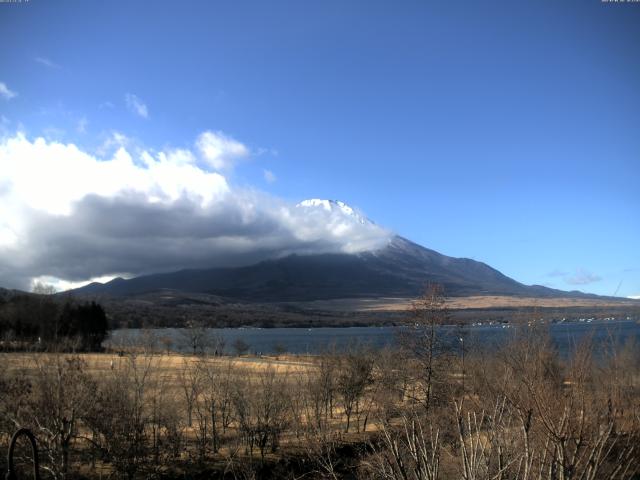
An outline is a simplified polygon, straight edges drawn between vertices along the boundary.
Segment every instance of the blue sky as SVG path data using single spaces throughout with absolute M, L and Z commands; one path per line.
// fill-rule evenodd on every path
M 126 137 L 128 151 L 192 149 L 203 132 L 215 132 L 247 149 L 220 172 L 231 188 L 293 203 L 311 197 L 339 199 L 362 210 L 374 221 L 414 241 L 445 254 L 479 259 L 520 281 L 610 295 L 640 295 L 640 59 L 640 4 L 595 1 L 328 2 L 179 2 L 30 0 L 22 3 L 0 4 L 0 127 L 5 140 L 21 132 L 28 143 L 42 136 L 46 142 L 73 145 L 99 159 L 111 156 L 109 149 Z M 114 273 L 93 269 L 91 275 Z

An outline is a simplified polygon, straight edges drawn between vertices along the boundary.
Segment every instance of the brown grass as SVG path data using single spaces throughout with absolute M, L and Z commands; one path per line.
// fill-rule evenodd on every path
M 112 353 L 51 354 L 47 353 L 19 352 L 6 353 L 0 353 L 0 365 L 6 370 L 24 369 L 28 371 L 36 368 L 36 360 L 42 360 L 48 355 L 79 356 L 86 364 L 88 373 L 98 375 L 109 371 L 113 368 L 117 368 L 120 362 L 127 362 L 127 357 Z M 313 361 L 310 357 L 300 356 L 281 355 L 277 357 L 273 356 L 255 357 L 251 356 L 233 357 L 206 357 L 207 361 L 226 366 L 227 362 L 231 361 L 232 369 L 236 370 L 260 372 L 271 368 L 280 373 L 302 373 L 314 367 Z M 201 357 L 171 353 L 147 355 L 142 354 L 137 357 L 142 360 L 152 360 L 158 373 L 165 377 L 174 377 L 184 369 L 185 362 L 194 363 L 202 359 Z
M 638 301 L 622 299 L 618 300 L 583 298 L 546 298 L 499 296 L 471 296 L 467 297 L 446 297 L 447 308 L 451 310 L 474 309 L 507 308 L 522 308 L 527 307 L 550 308 L 593 307 L 605 307 L 638 306 Z M 378 298 L 374 299 L 349 299 L 323 300 L 308 302 L 300 302 L 299 306 L 303 308 L 330 311 L 360 311 L 364 312 L 403 311 L 410 309 L 412 300 L 407 298 Z

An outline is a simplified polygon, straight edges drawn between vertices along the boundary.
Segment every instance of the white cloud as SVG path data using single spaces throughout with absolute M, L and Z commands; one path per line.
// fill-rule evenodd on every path
M 196 141 L 196 145 L 202 156 L 205 161 L 216 170 L 228 170 L 232 168 L 238 160 L 248 156 L 250 152 L 248 148 L 243 144 L 219 131 L 214 132 L 210 131 L 205 131 L 199 135 Z
M 197 197 L 203 205 L 229 190 L 226 181 L 221 175 L 200 170 L 184 162 L 181 156 L 174 151 L 162 152 L 154 156 L 145 151 L 143 155 L 145 166 L 138 164 L 126 149 L 120 147 L 111 159 L 102 161 L 86 153 L 75 145 L 47 141 L 42 138 L 30 141 L 21 133 L 0 143 L 0 179 L 11 186 L 12 199 L 19 202 L 17 206 L 55 215 L 69 215 L 73 208 L 73 204 L 90 194 L 106 197 L 113 197 L 123 192 L 140 194 L 148 198 L 155 198 L 170 203 L 187 194 Z
M 36 57 L 34 60 L 38 63 L 49 68 L 58 69 L 62 68 L 61 67 L 60 65 L 54 62 L 47 58 L 43 57 Z
M 4 97 L 5 99 L 9 100 L 17 96 L 18 94 L 14 91 L 10 90 L 5 83 L 1 82 L 0 83 L 0 96 Z
M 123 275 L 108 275 L 106 276 L 97 277 L 82 281 L 76 282 L 59 279 L 54 277 L 46 276 L 35 277 L 31 281 L 31 286 L 28 290 L 33 291 L 35 286 L 39 284 L 53 287 L 56 292 L 61 292 L 82 287 L 94 282 L 106 283 L 117 277 L 126 277 Z
M 630 295 L 632 296 L 628 296 L 627 298 L 636 300 L 640 300 L 640 295 Z
M 3 287 L 29 288 L 34 278 L 58 285 L 72 285 L 92 279 L 125 274 L 132 275 L 189 268 L 241 265 L 293 253 L 347 252 L 351 253 L 381 247 L 388 239 L 391 232 L 372 224 L 362 224 L 340 211 L 300 209 L 289 203 L 253 189 L 233 188 L 221 174 L 200 168 L 194 151 L 187 149 L 155 150 L 127 148 L 127 138 L 121 134 L 112 135 L 114 152 L 106 159 L 96 157 L 74 144 L 27 138 L 22 132 L 0 139 L 0 279 Z M 218 132 L 216 138 L 229 138 Z
M 125 95 L 125 101 L 128 109 L 133 113 L 143 118 L 147 119 L 149 115 L 147 106 L 140 98 L 133 94 L 129 93 Z
M 266 182 L 271 184 L 277 181 L 277 178 L 275 174 L 271 171 L 267 169 L 263 169 L 263 175 Z

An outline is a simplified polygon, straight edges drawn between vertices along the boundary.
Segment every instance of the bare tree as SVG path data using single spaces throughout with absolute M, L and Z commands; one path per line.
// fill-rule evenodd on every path
M 148 465 L 149 459 L 148 428 L 150 420 L 149 411 L 150 394 L 149 390 L 155 365 L 153 357 L 130 354 L 123 358 L 109 376 L 102 378 L 94 395 L 90 410 L 84 420 L 87 427 L 94 435 L 90 440 L 103 457 L 109 460 L 117 472 L 132 480 L 137 473 Z
M 464 410 L 461 403 L 455 403 L 464 479 L 495 478 L 515 478 L 521 480 L 619 479 L 628 478 L 639 468 L 640 457 L 634 444 L 637 440 L 637 427 L 633 427 L 633 419 L 626 415 L 624 403 L 617 403 L 599 383 L 595 374 L 598 370 L 591 357 L 593 347 L 587 343 L 577 348 L 566 362 L 562 362 L 550 343 L 547 333 L 538 327 L 530 328 L 522 327 L 515 339 L 490 359 L 491 365 L 484 365 L 474 376 L 488 376 L 485 384 L 474 398 L 492 401 L 501 406 L 490 415 Z
M 223 364 L 202 359 L 199 368 L 201 375 L 200 400 L 197 411 L 201 427 L 205 444 L 209 443 L 209 434 L 212 452 L 217 453 L 221 445 L 221 438 L 230 422 L 231 407 L 232 365 L 230 361 Z
M 311 426 L 304 437 L 302 445 L 307 457 L 310 461 L 312 466 L 309 473 L 315 473 L 321 478 L 326 478 L 336 480 L 341 479 L 340 470 L 344 462 L 339 452 L 339 448 L 343 443 L 343 439 L 340 433 L 327 428 L 316 428 Z
M 288 425 L 288 414 L 287 377 L 282 374 L 278 375 L 274 369 L 268 368 L 255 376 L 246 378 L 242 381 L 237 382 L 233 397 L 233 401 L 240 430 L 251 456 L 255 446 L 260 450 L 261 462 L 264 462 L 265 453 L 269 445 L 272 452 L 276 451 L 279 445 L 280 436 Z
M 359 415 L 362 397 L 364 396 L 366 388 L 373 382 L 373 361 L 371 356 L 365 350 L 353 349 L 352 351 L 341 358 L 337 375 L 336 386 L 336 390 L 340 398 L 346 418 L 346 423 L 345 432 L 349 432 L 353 412 L 354 414 Z M 359 422 L 356 422 L 357 431 L 359 429 Z
M 149 435 L 150 447 L 154 465 L 159 466 L 166 461 L 174 461 L 180 454 L 184 441 L 184 433 L 186 425 L 180 403 L 176 396 L 169 393 L 172 386 L 172 379 L 164 375 L 153 375 L 148 390 L 149 402 Z
M 187 416 L 187 425 L 192 428 L 193 422 L 193 411 L 197 401 L 200 392 L 202 388 L 202 373 L 201 368 L 202 364 L 199 362 L 193 362 L 189 359 L 185 358 L 182 363 L 182 367 L 178 375 L 178 383 L 184 398 Z
M 390 480 L 437 480 L 440 475 L 440 469 L 441 441 L 438 429 L 431 424 L 426 428 L 415 412 L 401 415 L 399 426 L 395 427 L 385 422 L 381 424 L 380 446 L 372 444 L 373 454 L 364 463 L 365 470 L 371 478 Z
M 186 323 L 185 328 L 181 330 L 182 337 L 189 347 L 193 355 L 198 355 L 203 354 L 211 343 L 211 336 L 209 331 L 202 322 L 191 320 Z
M 400 343 L 409 354 L 411 360 L 417 362 L 416 386 L 419 387 L 418 395 L 413 398 L 422 404 L 427 412 L 433 404 L 436 384 L 443 384 L 442 370 L 438 369 L 439 360 L 438 356 L 443 353 L 442 346 L 438 334 L 438 327 L 446 322 L 448 317 L 445 301 L 443 285 L 438 284 L 429 284 L 422 295 L 411 303 L 410 316 L 411 325 L 401 334 Z
M 384 421 L 389 421 L 397 412 L 405 400 L 406 393 L 411 380 L 405 359 L 403 357 L 402 352 L 395 348 L 387 348 L 377 351 L 374 359 L 375 365 L 375 376 L 377 387 L 372 397 L 378 409 L 378 417 Z
M 0 433 L 7 439 L 11 437 L 15 430 L 21 427 L 25 424 L 29 414 L 31 395 L 34 387 L 32 375 L 28 375 L 26 368 L 18 368 L 9 370 L 5 369 L 0 369 L 0 391 L 2 391 L 0 398 Z
M 211 333 L 209 337 L 209 342 L 211 346 L 214 356 L 221 356 L 225 355 L 226 349 L 226 340 L 222 334 L 218 333 L 212 334 Z
M 333 414 L 332 410 L 336 393 L 336 380 L 337 364 L 335 356 L 324 354 L 317 357 L 312 367 L 296 375 L 297 386 L 296 397 L 294 401 L 294 415 L 298 417 L 296 435 L 300 434 L 305 424 L 308 430 L 319 432 L 323 432 L 329 429 L 329 424 Z
M 48 355 L 35 356 L 36 372 L 33 393 L 30 397 L 30 412 L 25 421 L 32 425 L 37 434 L 48 460 L 43 466 L 55 478 L 63 479 L 68 476 L 72 443 L 78 435 L 80 419 L 87 412 L 94 390 L 94 384 L 85 372 L 85 363 L 77 356 L 66 357 L 58 354 Z
M 237 355 L 240 356 L 245 355 L 248 351 L 250 347 L 250 346 L 247 342 L 240 338 L 238 338 L 233 342 L 232 346 L 236 352 Z

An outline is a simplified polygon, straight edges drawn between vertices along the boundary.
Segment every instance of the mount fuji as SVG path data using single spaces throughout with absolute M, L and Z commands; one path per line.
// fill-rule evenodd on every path
M 308 209 L 321 209 L 327 212 L 333 213 L 337 213 L 353 220 L 361 225 L 374 224 L 372 221 L 352 207 L 341 201 L 337 200 L 309 199 L 301 202 L 296 205 L 297 208 Z
M 252 265 L 230 268 L 189 269 L 141 276 L 129 279 L 118 278 L 106 283 L 93 283 L 75 290 L 78 294 L 116 296 L 132 296 L 165 289 L 193 293 L 203 293 L 252 302 L 284 302 L 352 298 L 404 297 L 409 298 L 419 295 L 428 282 L 443 284 L 447 296 L 457 297 L 487 295 L 535 297 L 598 297 L 580 292 L 568 292 L 540 286 L 527 286 L 512 279 L 486 264 L 471 259 L 450 257 L 419 245 L 398 235 L 389 234 L 382 247 L 353 253 L 336 252 L 304 255 L 294 254 L 266 260 Z M 375 224 L 360 212 L 343 202 L 331 200 L 308 199 L 295 206 L 309 213 L 327 212 L 343 221 L 367 226 Z

